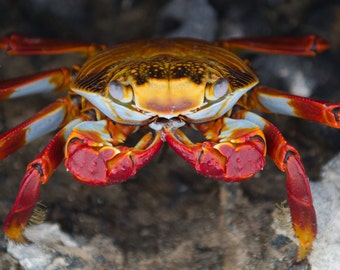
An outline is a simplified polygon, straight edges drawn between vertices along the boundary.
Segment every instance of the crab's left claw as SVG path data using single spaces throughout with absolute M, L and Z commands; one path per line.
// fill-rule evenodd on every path
M 201 132 L 210 140 L 202 143 L 192 143 L 182 131 L 178 130 L 164 129 L 165 138 L 169 145 L 182 157 L 194 167 L 197 171 L 205 176 L 229 182 L 240 181 L 251 177 L 263 167 L 265 163 L 265 155 L 266 149 L 265 142 L 262 131 L 256 126 L 248 121 L 242 120 L 236 121 L 229 118 L 224 118 L 208 124 L 195 125 Z
M 121 130 L 115 129 L 116 134 L 110 134 L 110 123 L 105 120 L 100 121 L 91 121 L 83 122 L 73 129 L 66 145 L 65 156 L 66 158 L 65 165 L 77 180 L 89 184 L 103 186 L 122 182 L 136 174 L 137 170 L 146 164 L 158 151 L 161 147 L 163 142 L 159 133 L 154 136 L 150 133 L 146 134 L 134 147 L 118 146 L 114 144 L 114 136 L 123 136 L 125 141 L 125 134 Z M 128 133 L 134 132 L 131 128 Z

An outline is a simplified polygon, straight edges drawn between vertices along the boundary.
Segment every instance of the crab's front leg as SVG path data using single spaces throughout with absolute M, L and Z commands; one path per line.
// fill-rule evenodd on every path
M 112 123 L 109 119 L 99 121 L 90 121 L 84 122 L 74 128 L 70 135 L 66 146 L 65 155 L 66 159 L 65 164 L 67 168 L 77 180 L 88 184 L 101 186 L 113 184 L 125 181 L 132 176 L 154 156 L 162 146 L 162 141 L 159 132 L 154 136 L 150 133 L 146 134 L 133 148 L 119 145 L 125 141 L 126 137 L 135 131 L 137 127 L 117 124 Z
M 4 225 L 4 230 L 7 237 L 14 242 L 23 243 L 28 241 L 23 234 L 23 230 L 29 222 L 35 223 L 44 218 L 34 215 L 34 209 L 36 208 L 40 193 L 40 185 L 46 183 L 54 171 L 63 159 L 64 157 L 63 149 L 67 138 L 72 128 L 86 118 L 86 115 L 75 119 L 61 129 L 53 138 L 50 142 L 40 153 L 27 167 L 26 172 L 23 178 L 14 204 L 6 218 Z
M 311 251 L 313 242 L 316 236 L 317 230 L 317 224 L 315 210 L 313 204 L 308 178 L 306 174 L 298 153 L 296 149 L 289 145 L 277 128 L 268 121 L 257 115 L 247 111 L 241 110 L 235 113 L 234 117 L 248 120 L 260 126 L 264 133 L 266 138 L 268 149 L 268 155 L 271 157 L 278 168 L 286 173 L 286 183 L 288 203 L 290 209 L 293 226 L 296 236 L 299 240 L 300 243 L 298 252 L 297 261 L 303 260 Z
M 225 117 L 212 122 L 194 125 L 195 128 L 202 132 L 208 141 L 200 143 L 192 143 L 182 131 L 169 128 L 164 128 L 165 138 L 168 143 L 173 149 L 196 169 L 196 171 L 208 177 L 230 182 L 241 181 L 250 177 L 263 168 L 265 161 L 266 147 L 263 133 L 258 126 L 246 120 L 236 120 Z

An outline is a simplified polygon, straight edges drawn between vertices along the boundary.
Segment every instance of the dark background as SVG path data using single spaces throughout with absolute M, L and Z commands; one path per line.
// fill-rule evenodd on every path
M 105 258 L 95 264 L 98 269 L 174 269 L 288 269 L 294 258 L 296 247 L 288 238 L 276 235 L 271 227 L 274 205 L 285 200 L 284 175 L 276 169 L 270 160 L 265 168 L 253 180 L 238 184 L 223 184 L 197 175 L 194 170 L 169 149 L 165 149 L 164 153 L 155 159 L 131 180 L 123 184 L 105 188 L 91 187 L 76 183 L 62 165 L 43 189 L 41 198 L 48 209 L 47 222 L 60 224 L 62 230 L 77 238 L 82 237 L 82 245 L 89 245 Z M 313 33 L 323 37 L 331 43 L 332 49 L 315 58 L 286 56 L 246 55 L 263 84 L 296 93 L 336 102 L 340 101 L 340 81 L 338 75 L 340 64 L 340 4 L 336 1 L 309 0 L 293 1 L 276 0 L 242 1 L 206 0 L 188 1 L 140 0 L 107 1 L 64 0 L 54 1 L 25 0 L 21 1 L 0 1 L 0 36 L 12 33 L 27 35 L 111 44 L 133 39 L 175 36 L 185 36 L 213 40 L 236 36 L 294 36 Z M 311 181 L 319 180 L 320 167 L 340 150 L 339 131 L 310 122 L 271 114 L 269 118 L 282 131 L 289 142 L 299 150 Z M 48 135 L 11 156 L 0 164 L 0 226 L 14 201 L 25 167 L 48 142 Z M 71 55 L 34 57 L 10 57 L 0 52 L 0 80 L 82 62 L 80 58 Z M 0 103 L 0 130 L 5 130 L 19 123 L 55 99 L 56 95 L 39 95 Z M 0 232 L 0 269 L 20 269 L 19 265 L 6 251 L 7 242 Z M 77 269 L 78 265 L 88 266 L 86 260 L 79 262 L 72 261 L 74 255 L 70 253 L 67 259 L 74 263 L 67 269 Z M 112 264 L 114 255 L 108 250 L 113 245 L 121 259 Z M 306 261 L 292 267 L 296 269 L 308 269 L 310 263 Z M 98 235 L 104 236 L 110 244 L 95 241 Z

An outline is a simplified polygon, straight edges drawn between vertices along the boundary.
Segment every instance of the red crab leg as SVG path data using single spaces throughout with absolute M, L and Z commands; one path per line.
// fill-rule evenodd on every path
M 288 115 L 310 120 L 317 122 L 336 128 L 340 128 L 340 104 L 336 104 L 293 95 L 271 88 L 264 86 L 257 86 L 247 96 L 239 101 L 239 104 L 249 110 L 254 109 L 269 113 L 276 113 Z
M 287 196 L 294 230 L 296 237 L 300 240 L 297 261 L 303 260 L 310 252 L 317 232 L 317 224 L 315 210 L 313 204 L 308 178 L 306 175 L 304 168 L 300 160 L 300 157 L 296 149 L 289 145 L 276 127 L 266 120 L 255 114 L 247 111 L 239 110 L 234 116 L 234 117 L 248 120 L 260 126 L 265 135 L 267 143 L 268 154 L 273 160 L 278 168 L 286 173 L 286 180 Z
M 13 206 L 6 218 L 4 225 L 4 230 L 7 237 L 11 240 L 20 243 L 28 242 L 23 233 L 23 231 L 27 224 L 32 220 L 36 221 L 42 217 L 35 216 L 34 211 L 35 207 L 36 207 L 40 192 L 40 185 L 46 183 L 56 168 L 60 163 L 64 157 L 64 148 L 65 142 L 72 128 L 76 125 L 80 123 L 82 119 L 75 119 L 68 124 L 57 133 L 46 147 L 42 151 L 27 167 L 26 172 L 22 180 L 19 191 Z
M 193 143 L 179 130 L 174 130 L 170 128 L 164 128 L 165 139 L 170 146 L 182 157 L 194 167 L 196 171 L 208 177 L 230 182 L 241 181 L 250 177 L 263 168 L 265 161 L 265 155 L 266 149 L 264 136 L 260 128 L 248 121 L 244 120 L 236 120 L 225 117 L 209 123 L 195 125 L 196 128 L 201 131 L 208 140 L 202 143 Z
M 60 126 L 65 122 L 68 121 L 74 117 L 74 115 L 78 114 L 78 105 L 68 98 L 60 99 L 46 107 L 39 112 L 35 115 L 17 126 L 5 132 L 0 135 L 0 161 L 23 146 L 29 143 L 35 139 L 52 131 L 56 129 Z
M 92 185 L 109 185 L 125 181 L 132 176 L 156 154 L 162 145 L 162 140 L 159 131 L 154 138 L 151 133 L 146 134 L 135 146 L 131 148 L 124 146 L 117 146 L 117 144 L 123 142 L 127 136 L 137 129 L 133 126 L 126 126 L 112 123 L 112 121 L 100 120 L 102 121 L 90 121 L 84 122 L 75 127 L 70 135 L 66 145 L 65 154 L 66 159 L 65 165 L 77 180 Z
M 307 56 L 313 56 L 325 50 L 329 49 L 330 45 L 326 41 L 321 38 L 311 35 L 299 37 L 270 37 L 248 38 L 232 38 L 216 42 L 219 45 L 225 47 L 230 50 L 234 52 L 244 51 L 242 50 L 264 53 L 281 54 L 285 54 Z
M 12 79 L 4 80 L 0 81 L 0 100 L 8 99 L 13 98 L 40 93 L 43 93 L 55 91 L 63 91 L 68 90 L 72 77 L 72 73 L 77 70 L 74 68 L 61 68 L 53 70 L 39 73 L 39 74 L 30 75 Z
M 87 56 L 91 56 L 99 50 L 100 50 L 106 47 L 103 45 L 84 43 L 80 42 L 66 41 L 54 39 L 34 38 L 25 37 L 18 35 L 9 35 L 11 36 L 6 36 L 0 39 L 0 48 L 6 52 L 11 55 L 31 55 L 54 54 L 75 53 L 79 53 L 83 54 Z

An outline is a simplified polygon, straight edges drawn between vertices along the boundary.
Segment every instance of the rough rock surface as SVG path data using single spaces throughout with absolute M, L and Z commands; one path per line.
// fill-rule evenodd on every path
M 269 159 L 264 170 L 251 180 L 240 184 L 221 183 L 199 176 L 168 147 L 129 182 L 104 188 L 86 186 L 74 181 L 62 165 L 47 184 L 42 187 L 41 198 L 48 210 L 46 223 L 26 231 L 35 243 L 27 246 L 14 246 L 8 243 L 0 231 L 0 269 L 209 269 L 333 269 L 339 261 L 339 233 L 337 219 L 339 215 L 339 187 L 336 181 L 339 174 L 338 158 L 324 170 L 322 178 L 319 169 L 340 150 L 339 131 L 308 122 L 275 115 L 268 117 L 284 134 L 288 141 L 300 151 L 306 170 L 312 181 L 320 181 L 312 184 L 319 221 L 319 235 L 314 252 L 308 260 L 295 265 L 296 243 L 289 238 L 290 232 L 277 227 L 277 217 L 283 214 L 275 205 L 285 200 L 284 176 Z M 186 36 L 211 40 L 237 36 L 269 36 L 317 34 L 332 42 L 332 50 L 314 58 L 286 56 L 246 55 L 263 84 L 295 93 L 329 100 L 335 102 L 340 101 L 338 71 L 340 67 L 340 6 L 337 0 L 323 1 L 313 0 L 293 1 L 271 0 L 248 1 L 200 0 L 177 1 L 163 0 L 71 0 L 48 1 L 0 1 L 0 36 L 13 32 L 31 36 L 51 37 L 112 44 L 131 39 L 171 36 Z M 46 136 L 12 155 L 0 164 L 0 226 L 14 200 L 27 163 L 42 149 L 50 137 Z M 82 59 L 71 55 L 38 57 L 8 56 L 0 52 L 0 79 L 18 76 L 56 67 L 82 63 Z M 0 102 L 0 130 L 5 130 L 19 123 L 55 99 L 57 95 L 44 95 Z

